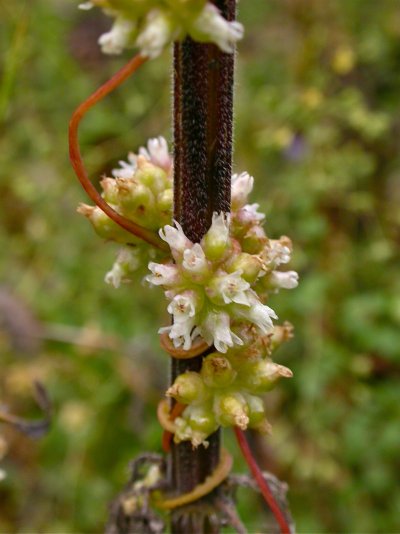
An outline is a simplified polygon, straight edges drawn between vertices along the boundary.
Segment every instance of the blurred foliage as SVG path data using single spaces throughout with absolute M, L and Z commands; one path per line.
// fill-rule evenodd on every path
M 280 351 L 280 361 L 294 370 L 295 377 L 266 397 L 274 434 L 268 441 L 253 438 L 262 465 L 289 482 L 291 506 L 299 532 L 398 532 L 400 501 L 399 471 L 400 279 L 398 274 L 400 234 L 400 5 L 398 0 L 324 0 L 242 0 L 239 14 L 247 29 L 238 60 L 236 107 L 236 171 L 247 170 L 255 175 L 257 199 L 268 214 L 268 235 L 288 234 L 296 245 L 293 266 L 302 274 L 299 289 L 276 296 L 271 305 L 295 326 L 296 338 Z M 158 346 L 156 327 L 167 319 L 157 291 L 144 290 L 139 283 L 116 290 L 103 284 L 103 277 L 113 261 L 115 246 L 101 242 L 74 209 L 85 197 L 73 176 L 67 158 L 67 124 L 74 107 L 127 60 L 101 57 L 95 41 L 109 23 L 96 12 L 82 13 L 71 0 L 0 0 L 0 247 L 0 297 L 1 403 L 19 416 L 41 417 L 31 395 L 33 379 L 44 382 L 54 405 L 53 427 L 47 437 L 35 442 L 4 425 L 0 428 L 0 455 L 7 452 L 0 465 L 7 477 L 0 481 L 0 532 L 102 532 L 109 502 L 126 482 L 128 461 L 141 450 L 160 450 L 160 431 L 153 411 L 167 380 L 167 363 Z M 99 177 L 151 136 L 163 134 L 170 138 L 170 58 L 165 53 L 93 110 L 83 125 L 81 139 L 87 164 L 93 175 Z M 246 493 L 239 508 L 251 531 L 263 530 L 262 504 Z

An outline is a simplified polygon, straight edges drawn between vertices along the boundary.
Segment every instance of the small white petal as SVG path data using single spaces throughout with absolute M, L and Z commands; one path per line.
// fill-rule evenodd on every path
M 170 247 L 173 254 L 175 253 L 179 255 L 183 254 L 185 250 L 190 248 L 194 245 L 192 243 L 185 235 L 180 224 L 175 221 L 175 227 L 167 225 L 162 229 L 160 229 L 159 234 L 162 239 L 168 243 Z
M 270 276 L 269 282 L 274 286 L 278 288 L 291 289 L 296 288 L 298 285 L 299 276 L 297 272 L 293 271 L 279 272 L 281 271 L 273 271 Z
M 244 33 L 243 26 L 237 22 L 230 22 L 223 18 L 218 9 L 210 3 L 207 3 L 194 23 L 194 29 L 215 44 L 222 50 L 227 53 L 233 53 L 234 51 L 236 42 L 242 38 Z
M 209 312 L 205 320 L 200 327 L 201 334 L 208 344 L 214 344 L 217 351 L 223 353 L 227 352 L 228 347 L 232 347 L 234 344 L 241 345 L 243 344 L 242 340 L 230 330 L 230 318 L 228 314 L 224 312 Z
M 148 267 L 152 274 L 147 275 L 145 279 L 150 283 L 154 285 L 158 285 L 171 286 L 175 285 L 179 279 L 179 272 L 177 267 L 173 264 L 160 264 L 153 262 L 148 263 Z
M 78 9 L 85 10 L 89 10 L 93 8 L 94 6 L 92 2 L 88 1 L 83 3 L 82 3 L 78 5 Z
M 128 46 L 130 38 L 134 29 L 134 24 L 130 21 L 121 17 L 117 17 L 110 31 L 100 36 L 98 42 L 102 49 L 103 53 L 108 54 L 119 54 Z
M 200 244 L 196 243 L 191 248 L 184 250 L 183 256 L 183 260 L 182 265 L 185 270 L 192 273 L 204 274 L 208 272 L 208 262 L 206 258 L 203 250 Z
M 152 163 L 162 168 L 168 172 L 172 165 L 172 158 L 169 152 L 168 147 L 167 141 L 161 135 L 160 137 L 151 139 L 148 141 L 147 148 L 146 152 L 147 152 Z
M 234 174 L 232 177 L 231 195 L 232 199 L 232 205 L 234 209 L 241 207 L 246 204 L 248 195 L 250 194 L 253 188 L 254 178 L 247 173 L 248 172 L 244 172 L 240 174 Z
M 141 49 L 141 53 L 145 56 L 152 58 L 158 57 L 162 52 L 167 44 L 173 39 L 172 24 L 171 19 L 162 12 L 158 10 L 151 10 L 146 21 L 145 27 L 138 37 L 136 42 L 137 46 Z

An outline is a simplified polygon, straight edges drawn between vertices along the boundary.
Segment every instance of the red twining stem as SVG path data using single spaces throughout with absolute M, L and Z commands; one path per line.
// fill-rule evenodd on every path
M 270 508 L 276 520 L 280 527 L 282 534 L 291 534 L 291 530 L 285 517 L 273 495 L 258 465 L 253 456 L 245 436 L 244 432 L 237 427 L 234 428 L 234 429 L 239 446 L 252 474 L 255 479 L 266 502 Z
M 137 224 L 121 215 L 110 206 L 101 196 L 89 179 L 80 151 L 78 137 L 78 128 L 82 119 L 91 107 L 92 107 L 121 84 L 143 64 L 146 62 L 147 58 L 139 54 L 133 58 L 112 77 L 99 88 L 76 109 L 71 118 L 69 126 L 69 152 L 72 165 L 81 184 L 93 202 L 109 216 L 112 220 L 123 228 L 137 237 L 158 248 L 165 249 L 165 245 L 159 237 L 153 232 Z

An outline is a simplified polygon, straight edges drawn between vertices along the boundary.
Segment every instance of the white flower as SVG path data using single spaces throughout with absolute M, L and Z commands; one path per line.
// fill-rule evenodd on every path
M 103 53 L 108 54 L 120 54 L 129 43 L 135 25 L 130 21 L 122 17 L 117 17 L 110 31 L 100 36 L 98 42 L 102 49 Z
M 208 262 L 206 258 L 203 250 L 200 244 L 196 243 L 190 248 L 185 250 L 184 249 L 182 267 L 189 273 L 200 275 L 208 274 L 209 269 Z
M 85 10 L 89 10 L 93 8 L 94 6 L 92 2 L 88 1 L 83 3 L 82 3 L 78 5 L 78 9 Z
M 232 206 L 234 210 L 242 206 L 247 202 L 247 198 L 253 188 L 254 178 L 247 173 L 248 172 L 244 172 L 240 174 L 234 174 L 232 177 L 231 195 L 232 199 Z
M 182 346 L 184 350 L 189 350 L 192 344 L 192 340 L 195 337 L 192 332 L 194 325 L 194 319 L 188 319 L 188 320 L 176 322 L 172 325 L 167 327 L 163 327 L 159 329 L 158 333 L 162 334 L 163 333 L 168 332 L 169 337 L 173 342 L 175 348 L 178 348 Z
M 7 476 L 6 472 L 2 469 L 0 469 L 0 482 L 4 480 Z
M 249 290 L 247 294 L 250 302 L 250 307 L 235 306 L 234 311 L 235 315 L 239 318 L 242 318 L 252 323 L 265 335 L 272 332 L 274 327 L 271 319 L 276 319 L 278 318 L 274 311 L 269 307 L 261 303 L 257 295 L 253 290 Z
M 284 237 L 278 240 L 269 240 L 269 246 L 266 250 L 266 256 L 267 254 L 266 263 L 275 267 L 276 267 L 282 264 L 285 264 L 289 262 L 291 258 L 291 244 L 288 238 Z
M 139 154 L 144 156 L 155 165 L 160 167 L 167 172 L 169 171 L 172 165 L 172 158 L 169 152 L 168 147 L 167 141 L 161 136 L 157 138 L 150 139 L 147 144 L 147 148 L 141 147 L 139 150 Z
M 242 24 L 235 22 L 230 22 L 223 18 L 217 8 L 210 3 L 207 3 L 193 24 L 193 31 L 195 38 L 199 37 L 202 40 L 208 40 L 214 43 L 223 51 L 227 53 L 233 53 L 235 48 L 235 44 L 243 37 L 244 31 Z
M 183 322 L 192 321 L 196 314 L 196 308 L 198 305 L 198 299 L 196 293 L 193 291 L 188 290 L 183 293 L 176 295 L 172 300 L 168 306 L 167 310 L 174 318 L 174 322 Z
M 194 245 L 192 243 L 185 235 L 180 224 L 175 221 L 176 228 L 169 225 L 167 225 L 162 229 L 160 229 L 159 234 L 162 239 L 168 243 L 171 249 L 173 256 L 181 256 L 185 250 L 190 248 Z
M 179 271 L 175 264 L 170 263 L 166 264 L 160 264 L 153 262 L 148 263 L 148 267 L 152 274 L 150 274 L 145 277 L 146 281 L 154 285 L 159 285 L 172 286 L 178 283 L 179 279 Z
M 262 213 L 257 211 L 259 207 L 258 202 L 253 204 L 248 204 L 239 209 L 236 214 L 236 218 L 239 223 L 244 226 L 249 225 L 253 225 L 257 224 L 261 222 L 265 219 L 265 215 Z
M 296 288 L 298 285 L 299 276 L 297 272 L 293 271 L 279 272 L 281 271 L 273 271 L 270 275 L 269 283 L 274 287 L 278 288 L 291 289 Z
M 141 262 L 139 250 L 135 249 L 124 248 L 120 250 L 116 260 L 113 265 L 112 269 L 105 274 L 105 282 L 117 288 L 120 286 L 121 282 L 126 282 L 130 281 L 129 275 L 140 267 Z
M 173 27 L 171 18 L 161 11 L 157 10 L 152 10 L 148 15 L 144 30 L 139 35 L 136 41 L 137 46 L 141 49 L 142 55 L 152 58 L 158 57 L 162 52 L 165 47 L 173 38 Z
M 245 292 L 250 288 L 250 284 L 240 277 L 243 271 L 239 270 L 230 274 L 224 274 L 213 279 L 210 285 L 206 290 L 211 300 L 218 304 L 228 304 L 233 302 L 247 306 L 251 305 Z
M 121 168 L 115 169 L 112 170 L 112 173 L 115 178 L 121 178 L 128 179 L 133 178 L 137 169 L 137 156 L 132 151 L 128 155 L 128 159 L 129 163 L 124 161 L 119 161 Z
M 200 327 L 196 328 L 194 333 L 200 333 L 205 340 L 209 345 L 213 344 L 218 352 L 225 353 L 227 352 L 228 347 L 232 347 L 235 344 L 242 345 L 243 341 L 235 334 L 230 329 L 230 318 L 227 312 L 209 312 L 205 320 Z

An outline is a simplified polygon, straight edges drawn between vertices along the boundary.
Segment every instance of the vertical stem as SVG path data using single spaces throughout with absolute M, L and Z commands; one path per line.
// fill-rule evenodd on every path
M 213 212 L 229 212 L 231 183 L 234 61 L 234 55 L 221 52 L 216 46 L 196 43 L 189 38 L 180 43 L 176 43 L 174 50 L 174 145 L 175 149 L 174 188 L 174 218 L 181 224 L 186 235 L 194 242 L 199 242 L 210 226 Z M 220 431 L 209 437 L 209 447 L 193 450 L 190 443 L 185 442 L 172 446 L 170 469 L 172 486 L 177 493 L 183 493 L 191 490 L 211 473 L 219 462 Z M 172 533 L 189 532 L 193 533 L 209 531 L 206 522 L 199 531 L 198 520 L 193 520 L 192 529 L 187 530 L 189 518 L 184 518 L 179 510 L 172 515 Z M 172 381 L 180 374 L 188 370 L 200 371 L 203 356 L 189 360 L 172 360 Z M 237 0 L 215 0 L 214 2 L 226 19 L 234 20 Z

